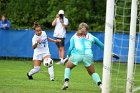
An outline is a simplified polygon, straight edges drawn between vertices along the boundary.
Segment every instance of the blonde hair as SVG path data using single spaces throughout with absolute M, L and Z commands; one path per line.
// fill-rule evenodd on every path
M 81 30 L 84 26 L 86 28 L 86 32 L 83 34 L 86 34 L 89 29 L 89 27 L 86 23 L 82 22 L 83 23 L 80 23 L 77 31 L 77 35 L 81 34 Z

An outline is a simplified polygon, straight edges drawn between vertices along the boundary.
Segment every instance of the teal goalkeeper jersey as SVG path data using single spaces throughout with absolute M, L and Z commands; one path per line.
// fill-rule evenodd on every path
M 67 55 L 70 56 L 72 54 L 89 55 L 93 56 L 92 49 L 92 45 L 95 44 L 101 48 L 104 49 L 104 44 L 97 38 L 91 34 L 89 33 L 87 33 L 86 37 L 82 37 L 78 36 L 75 34 L 71 37 L 69 49 Z

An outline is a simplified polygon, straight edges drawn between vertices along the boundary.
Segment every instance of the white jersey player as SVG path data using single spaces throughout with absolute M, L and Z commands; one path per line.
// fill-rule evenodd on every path
M 48 65 L 48 63 L 53 64 L 53 60 L 51 58 L 48 45 L 48 41 L 55 42 L 59 42 L 62 40 L 55 40 L 47 37 L 46 33 L 45 32 L 44 30 L 43 32 L 40 26 L 36 26 L 35 29 L 35 34 L 32 39 L 32 44 L 34 51 L 33 58 L 34 64 L 34 68 L 30 70 L 27 74 L 27 75 L 30 81 L 31 80 L 33 79 L 32 75 L 38 72 L 39 72 L 41 63 L 43 61 L 46 67 L 47 65 L 48 69 L 48 72 L 50 76 L 50 80 L 53 81 L 54 79 L 54 72 L 53 65 L 49 66 Z M 46 62 L 47 64 L 45 64 Z

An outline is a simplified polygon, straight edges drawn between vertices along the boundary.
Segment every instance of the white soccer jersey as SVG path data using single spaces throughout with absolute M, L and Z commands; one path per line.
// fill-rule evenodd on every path
M 45 54 L 43 53 L 50 54 L 48 44 L 47 36 L 45 32 L 46 31 L 42 31 L 41 35 L 39 36 L 38 36 L 35 34 L 32 39 L 32 45 L 34 45 L 40 37 L 41 41 L 40 44 L 39 42 L 36 48 L 34 50 L 34 55 Z
M 66 30 L 62 25 L 59 18 L 56 20 L 56 24 L 53 36 L 56 37 L 61 38 L 65 38 L 66 36 Z M 68 19 L 64 17 L 63 20 L 64 18 L 64 24 L 67 25 L 68 25 Z

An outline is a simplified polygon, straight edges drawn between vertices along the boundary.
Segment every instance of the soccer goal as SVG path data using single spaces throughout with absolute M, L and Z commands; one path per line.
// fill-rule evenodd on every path
M 103 86 L 102 93 L 140 93 L 140 74 L 138 73 L 140 70 L 140 60 L 140 47 L 139 43 L 140 39 L 140 25 L 138 20 L 139 18 L 139 9 L 140 11 L 139 4 L 140 0 L 107 0 L 106 7 L 106 13 L 105 32 L 105 42 L 104 53 L 103 72 Z M 116 53 L 121 58 L 118 60 L 116 60 L 112 58 L 112 53 Z

